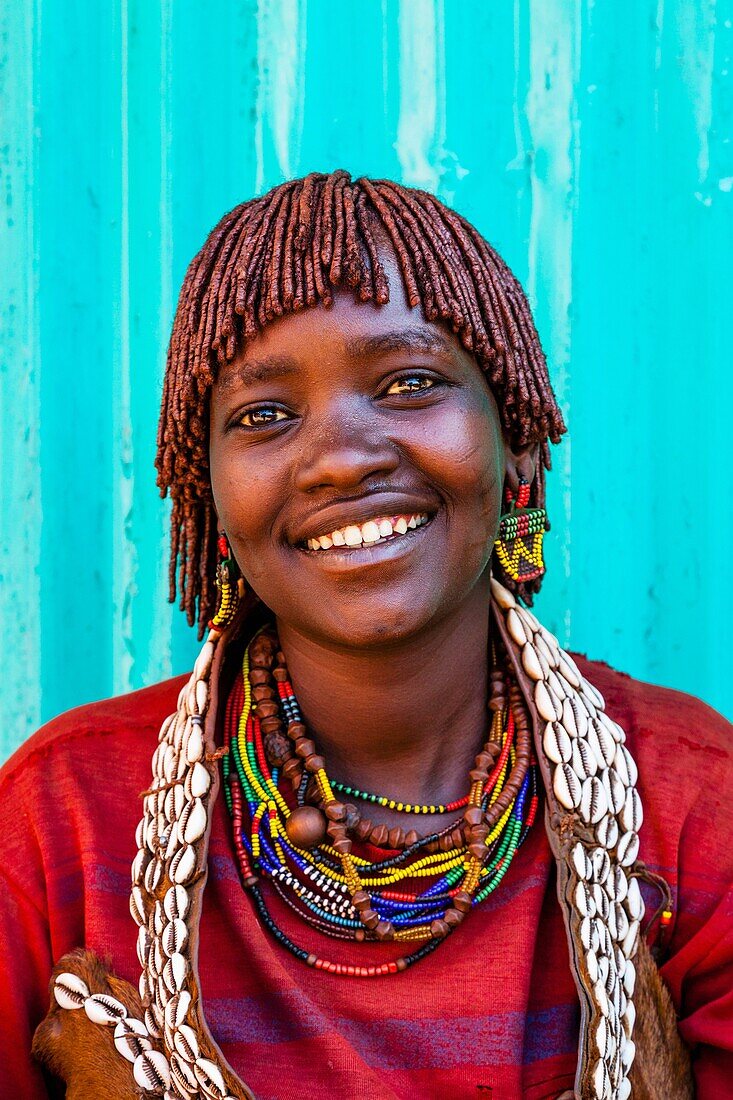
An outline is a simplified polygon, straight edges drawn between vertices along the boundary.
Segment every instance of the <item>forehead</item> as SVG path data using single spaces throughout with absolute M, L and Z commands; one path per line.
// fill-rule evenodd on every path
M 390 281 L 390 301 L 382 305 L 357 302 L 350 291 L 336 291 L 332 306 L 318 305 L 310 309 L 278 318 L 248 342 L 232 361 L 220 368 L 215 388 L 222 394 L 243 384 L 252 384 L 289 373 L 312 361 L 321 362 L 328 358 L 332 366 L 338 362 L 358 365 L 391 354 L 424 355 L 452 361 L 462 358 L 471 359 L 448 328 L 425 320 L 419 307 L 410 308 L 401 287 L 401 279 L 392 277 Z

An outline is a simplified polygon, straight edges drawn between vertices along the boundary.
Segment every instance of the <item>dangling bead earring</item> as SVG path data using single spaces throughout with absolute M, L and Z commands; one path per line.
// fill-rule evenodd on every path
M 225 630 L 231 623 L 237 611 L 240 600 L 238 570 L 230 549 L 226 535 L 220 534 L 217 543 L 219 558 L 216 575 L 216 585 L 219 591 L 219 598 L 216 613 L 209 623 L 209 628 L 219 631 Z
M 528 508 L 530 485 L 525 478 L 520 477 L 516 499 L 512 499 L 511 490 L 507 488 L 505 494 L 507 509 L 500 519 L 498 536 L 494 545 L 497 559 L 506 576 L 516 583 L 522 583 L 541 577 L 545 571 L 542 545 L 548 517 L 544 508 Z

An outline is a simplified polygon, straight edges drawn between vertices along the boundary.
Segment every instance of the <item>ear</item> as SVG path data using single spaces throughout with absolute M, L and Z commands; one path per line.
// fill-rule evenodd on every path
M 515 495 L 518 489 L 520 477 L 525 479 L 529 484 L 533 483 L 539 458 L 539 443 L 534 443 L 518 451 L 513 451 L 506 441 L 504 445 L 505 457 L 505 484 Z

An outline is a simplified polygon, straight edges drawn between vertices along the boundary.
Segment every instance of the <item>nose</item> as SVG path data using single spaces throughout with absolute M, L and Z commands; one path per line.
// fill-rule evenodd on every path
M 399 451 L 392 441 L 380 430 L 372 410 L 371 415 L 331 416 L 310 424 L 307 439 L 304 439 L 300 457 L 295 474 L 295 487 L 301 491 L 312 492 L 323 487 L 345 491 L 353 490 L 368 480 L 393 473 L 398 467 L 400 460 Z

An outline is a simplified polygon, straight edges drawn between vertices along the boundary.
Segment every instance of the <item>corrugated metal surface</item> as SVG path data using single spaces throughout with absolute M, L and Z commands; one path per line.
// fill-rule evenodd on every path
M 608 0 L 517 0 L 516 4 L 394 0 L 330 3 L 323 0 L 157 1 L 41 0 L 3 7 L 0 46 L 2 217 L 0 425 L 3 463 L 0 556 L 5 695 L 0 754 L 7 754 L 37 723 L 75 704 L 148 683 L 188 667 L 196 643 L 178 613 L 165 604 L 166 509 L 156 497 L 152 465 L 160 379 L 175 297 L 187 261 L 224 209 L 287 176 L 337 166 L 427 186 L 454 204 L 496 244 L 528 288 L 572 433 L 557 455 L 551 495 L 550 576 L 539 609 L 565 642 L 643 678 L 684 688 L 733 714 L 727 624 L 731 622 L 730 329 L 733 181 L 732 0 L 661 0 L 620 6 Z

